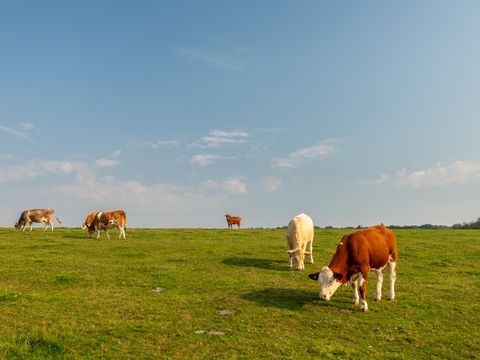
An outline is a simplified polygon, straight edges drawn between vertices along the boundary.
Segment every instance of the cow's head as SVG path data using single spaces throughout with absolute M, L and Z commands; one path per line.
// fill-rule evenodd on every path
M 296 270 L 304 270 L 304 261 L 305 255 L 309 255 L 311 253 L 303 251 L 303 249 L 299 248 L 287 251 L 289 254 L 293 259 L 293 265 Z
M 343 274 L 335 273 L 328 267 L 324 267 L 320 272 L 311 274 L 310 273 L 309 278 L 315 281 L 318 281 L 320 285 L 320 292 L 319 296 L 321 300 L 329 300 L 334 293 L 342 283 Z
M 17 229 L 21 228 L 24 224 L 24 222 L 20 221 L 19 221 L 15 223 L 15 228 Z

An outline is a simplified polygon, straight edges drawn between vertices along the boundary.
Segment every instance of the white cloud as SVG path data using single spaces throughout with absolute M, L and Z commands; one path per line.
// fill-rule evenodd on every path
M 119 164 L 119 162 L 115 160 L 102 158 L 103 159 L 97 159 L 95 162 L 95 166 L 98 168 L 113 167 Z
M 156 141 L 135 142 L 131 142 L 131 146 L 137 149 L 151 149 L 170 148 L 176 147 L 180 144 L 177 141 L 173 140 L 158 140 Z
M 199 186 L 199 190 L 203 191 L 218 190 L 223 191 L 230 194 L 237 195 L 242 195 L 248 193 L 247 184 L 240 178 L 231 178 L 221 181 L 209 180 L 202 182 Z
M 6 133 L 14 136 L 21 139 L 26 140 L 31 140 L 31 138 L 25 133 L 21 131 L 14 129 L 13 128 L 0 125 L 0 131 L 2 131 Z
M 451 185 L 474 184 L 480 183 L 480 162 L 464 160 L 459 160 L 447 165 L 437 164 L 436 166 L 421 170 L 410 172 L 410 173 L 403 169 L 392 175 L 383 174 L 377 179 L 373 181 L 363 183 L 366 184 L 374 184 L 378 185 L 385 184 L 392 184 L 397 187 L 420 188 L 425 188 Z
M 87 163 L 79 161 L 74 162 L 66 161 L 48 161 L 38 160 L 36 161 L 30 161 L 25 164 L 18 164 L 0 168 L 0 183 L 4 183 L 22 181 L 27 179 L 31 179 L 44 176 L 53 175 L 79 173 L 89 173 L 89 167 Z
M 283 188 L 283 184 L 281 180 L 277 178 L 271 177 L 265 177 L 263 181 L 263 187 L 266 192 L 270 193 L 275 192 Z
M 118 149 L 116 150 L 112 153 L 112 154 L 113 157 L 117 157 L 121 155 L 122 155 L 123 151 L 122 153 L 122 150 Z
M 227 52 L 223 50 L 211 50 L 201 49 L 189 47 L 178 46 L 174 48 L 174 53 L 179 56 L 192 60 L 196 61 L 218 68 L 225 70 L 237 72 L 242 72 L 245 66 L 245 61 L 235 53 Z
M 217 148 L 224 145 L 238 145 L 242 144 L 247 143 L 247 139 L 251 136 L 247 132 L 239 130 L 229 131 L 231 132 L 220 130 L 211 130 L 208 135 L 201 138 L 201 140 L 194 143 L 191 146 L 202 148 Z
M 247 191 L 247 186 L 245 182 L 238 178 L 232 178 L 223 182 L 221 186 L 224 190 L 232 194 L 240 195 L 241 194 L 245 194 L 249 191 Z
M 301 163 L 308 159 L 317 159 L 324 158 L 332 154 L 336 151 L 336 147 L 333 140 L 328 140 L 318 144 L 292 152 L 288 156 L 284 158 L 273 159 L 273 167 L 289 169 L 298 167 Z
M 35 128 L 36 127 L 35 124 L 31 123 L 20 123 L 21 127 L 25 130 L 31 130 Z
M 193 156 L 191 160 L 191 163 L 198 166 L 206 166 L 214 164 L 217 160 L 226 158 L 224 157 L 219 155 L 211 154 L 199 154 L 194 156 Z

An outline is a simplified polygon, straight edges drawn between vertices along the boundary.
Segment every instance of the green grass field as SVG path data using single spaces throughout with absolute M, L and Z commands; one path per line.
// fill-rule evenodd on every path
M 52 233 L 44 233 L 38 228 L 31 233 L 0 228 L 0 358 L 10 359 L 79 358 L 125 359 L 190 358 L 238 358 L 453 359 L 480 358 L 480 232 L 471 230 L 396 230 L 399 253 L 396 301 L 373 302 L 375 278 L 372 272 L 367 291 L 370 312 L 366 313 L 351 305 L 351 287 L 338 289 L 330 302 L 320 302 L 318 285 L 306 276 L 327 265 L 344 230 L 316 230 L 314 245 L 315 265 L 307 264 L 304 272 L 288 271 L 285 234 L 284 230 L 170 229 L 127 229 L 127 240 L 117 240 L 118 231 L 111 230 L 112 240 L 90 239 L 79 229 L 57 229 Z M 234 314 L 220 315 L 220 310 L 234 310 Z M 384 297 L 388 288 L 387 275 L 384 281 Z

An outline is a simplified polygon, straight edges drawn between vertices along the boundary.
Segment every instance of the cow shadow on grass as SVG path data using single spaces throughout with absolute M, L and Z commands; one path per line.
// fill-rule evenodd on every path
M 287 265 L 287 261 L 274 260 L 270 259 L 264 259 L 241 257 L 230 257 L 223 260 L 222 262 L 227 265 L 234 266 L 248 267 L 252 267 L 270 270 L 284 271 L 288 271 Z
M 292 310 L 301 310 L 305 305 L 309 304 L 318 303 L 318 292 L 281 288 L 268 288 L 262 290 L 244 294 L 241 295 L 241 298 L 247 300 L 255 302 L 262 306 L 269 307 L 274 307 Z

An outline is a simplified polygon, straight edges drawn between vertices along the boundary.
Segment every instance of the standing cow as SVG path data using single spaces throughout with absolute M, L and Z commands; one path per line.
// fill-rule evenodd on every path
M 304 270 L 304 256 L 308 254 L 310 263 L 314 264 L 312 250 L 314 234 L 314 228 L 312 219 L 307 214 L 301 213 L 303 214 L 296 215 L 288 224 L 286 233 L 289 258 L 288 264 L 289 268 L 292 268 L 292 259 L 294 262 L 296 270 Z
M 15 224 L 15 229 L 21 228 L 23 232 L 27 226 L 31 229 L 29 230 L 32 231 L 32 225 L 35 221 L 35 223 L 41 222 L 45 223 L 44 232 L 50 227 L 53 232 L 53 223 L 52 218 L 53 220 L 54 210 L 51 208 L 45 208 L 41 209 L 30 209 L 24 210 L 21 214 L 19 220 Z M 56 217 L 57 222 L 61 225 L 61 221 Z
M 126 215 L 125 211 L 121 210 L 115 210 L 117 211 L 101 212 L 93 212 L 88 215 L 82 227 L 84 229 L 88 229 L 89 237 L 92 237 L 94 232 L 97 231 L 97 238 L 101 237 L 100 236 L 100 231 L 105 229 L 107 239 L 110 239 L 108 232 L 108 229 L 114 228 L 118 228 L 120 232 L 119 237 L 120 239 L 123 235 L 123 238 L 126 239 L 125 228 L 126 230 Z
M 232 229 L 235 224 L 238 226 L 238 230 L 240 228 L 241 218 L 242 217 L 234 216 L 229 215 L 231 214 L 226 214 L 228 215 L 225 215 L 227 222 L 228 228 L 231 229 Z
M 398 256 L 397 252 L 396 237 L 394 233 L 382 224 L 376 226 L 354 232 L 343 237 L 328 267 L 324 267 L 319 273 L 310 274 L 309 277 L 313 280 L 318 281 L 320 285 L 320 299 L 328 301 L 339 286 L 344 285 L 351 284 L 353 289 L 352 304 L 359 304 L 359 291 L 361 298 L 361 308 L 364 312 L 368 311 L 368 305 L 366 299 L 366 287 L 368 276 L 370 270 L 375 270 L 377 283 L 374 299 L 379 301 L 382 297 L 383 269 L 387 266 L 390 279 L 390 285 L 388 299 L 393 300 L 395 297 L 395 285 L 397 268 L 396 264 Z

